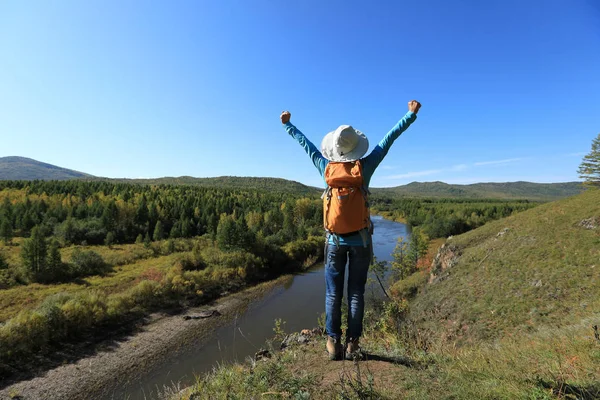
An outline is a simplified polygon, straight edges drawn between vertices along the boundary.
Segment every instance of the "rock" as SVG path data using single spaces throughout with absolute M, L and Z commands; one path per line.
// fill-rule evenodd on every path
M 256 352 L 254 357 L 255 361 L 271 358 L 272 354 L 268 351 L 270 350 L 262 349 L 261 349 L 257 352 Z
M 501 237 L 505 234 L 510 230 L 509 228 L 505 228 L 497 234 L 497 237 Z
M 531 286 L 537 287 L 541 287 L 543 284 L 541 279 L 537 279 L 539 280 L 535 280 L 530 283 Z
M 298 335 L 297 340 L 297 342 L 301 344 L 305 344 L 309 342 L 310 340 L 309 338 L 303 335 Z
M 442 273 L 448 269 L 453 267 L 458 261 L 460 257 L 461 253 L 458 247 L 454 245 L 443 244 L 438 251 L 432 263 L 431 272 L 429 280 L 429 283 L 434 283 L 444 279 L 446 279 L 441 277 Z M 449 275 L 448 273 L 443 275 Z
M 282 341 L 280 345 L 280 349 L 282 350 L 288 347 L 293 341 L 295 337 L 294 333 L 289 335 L 286 335 L 286 336 Z
M 202 311 L 200 312 L 196 315 L 189 315 L 183 316 L 184 321 L 185 320 L 198 319 L 202 319 L 211 317 L 216 316 L 221 316 L 222 314 L 217 310 L 209 310 L 207 311 Z
M 600 224 L 600 217 L 593 217 L 585 219 L 584 219 L 577 224 L 578 226 L 583 228 L 585 229 L 592 230 L 597 229 Z
M 302 336 L 303 335 L 308 336 L 312 335 L 312 331 L 308 329 L 304 329 L 300 332 Z

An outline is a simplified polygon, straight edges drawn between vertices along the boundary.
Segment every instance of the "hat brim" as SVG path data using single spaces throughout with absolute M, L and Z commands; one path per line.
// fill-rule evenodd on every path
M 368 150 L 369 146 L 368 138 L 361 132 L 357 130 L 355 130 L 359 139 L 357 144 L 352 151 L 342 154 L 337 152 L 333 144 L 335 131 L 329 132 L 323 139 L 321 145 L 321 152 L 324 157 L 330 161 L 337 162 L 349 162 L 358 160 L 364 156 Z

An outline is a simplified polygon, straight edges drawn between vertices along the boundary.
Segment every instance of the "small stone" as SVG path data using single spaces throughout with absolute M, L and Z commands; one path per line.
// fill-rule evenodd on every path
M 509 228 L 505 228 L 497 234 L 497 237 L 500 237 L 507 233 L 510 229 Z
M 305 344 L 309 342 L 309 338 L 303 335 L 299 335 L 297 338 L 297 342 L 301 344 Z
M 270 351 L 265 349 L 261 349 L 256 353 L 255 354 L 255 360 L 258 361 L 264 359 L 271 358 L 271 353 L 269 352 Z

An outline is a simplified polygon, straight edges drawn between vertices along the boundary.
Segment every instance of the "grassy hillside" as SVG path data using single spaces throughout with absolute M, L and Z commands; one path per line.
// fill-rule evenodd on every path
M 90 177 L 91 175 L 41 162 L 31 159 L 23 157 L 0 157 L 0 180 L 63 180 L 86 177 Z
M 600 310 L 600 216 L 600 191 L 591 191 L 576 197 L 543 205 L 507 218 L 489 223 L 478 229 L 450 239 L 442 251 L 442 258 L 456 258 L 456 266 L 444 271 L 444 263 L 438 263 L 432 283 L 413 303 L 410 316 L 422 326 L 440 338 L 451 338 L 459 342 L 496 338 L 508 334 L 535 332 L 542 326 L 566 326 L 587 317 Z M 586 229 L 586 220 L 592 226 L 596 225 L 596 229 Z
M 296 344 L 283 352 L 276 352 L 270 359 L 247 366 L 222 367 L 201 381 L 191 391 L 178 394 L 173 398 L 188 399 L 218 398 L 226 393 L 234 398 L 260 398 L 266 393 L 294 398 L 387 399 L 577 399 L 588 400 L 600 398 L 600 202 L 600 191 L 596 190 L 534 208 L 449 239 L 438 252 L 431 266 L 392 286 L 390 301 L 367 312 L 365 319 L 366 329 L 361 343 L 367 360 L 356 362 L 327 361 L 323 337 L 311 338 L 308 344 Z M 400 290 L 412 286 L 416 290 Z
M 508 199 L 554 200 L 578 194 L 583 190 L 579 182 L 553 183 L 514 182 L 496 183 L 479 183 L 467 185 L 463 185 L 449 184 L 441 182 L 413 182 L 406 185 L 390 188 L 373 188 L 372 192 L 383 196 L 400 197 L 432 197 L 455 198 L 485 198 Z

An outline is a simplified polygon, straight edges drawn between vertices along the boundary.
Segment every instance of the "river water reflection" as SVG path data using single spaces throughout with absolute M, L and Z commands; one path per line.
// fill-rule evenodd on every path
M 124 397 L 133 400 L 155 398 L 156 391 L 166 386 L 172 386 L 174 382 L 180 382 L 181 387 L 195 383 L 195 376 L 208 372 L 217 364 L 243 360 L 255 354 L 273 334 L 274 320 L 279 319 L 285 321 L 284 329 L 289 332 L 317 326 L 317 320 L 324 311 L 324 299 L 325 287 L 323 272 L 323 264 L 309 271 L 294 276 L 253 304 L 233 321 L 216 330 L 211 337 L 196 348 L 186 349 L 179 356 L 175 357 L 165 365 L 158 366 L 141 381 L 125 389 Z M 406 225 L 374 216 L 373 220 L 375 228 L 373 238 L 375 255 L 379 261 L 390 261 L 398 238 L 402 236 L 406 238 L 409 234 L 409 229 Z

